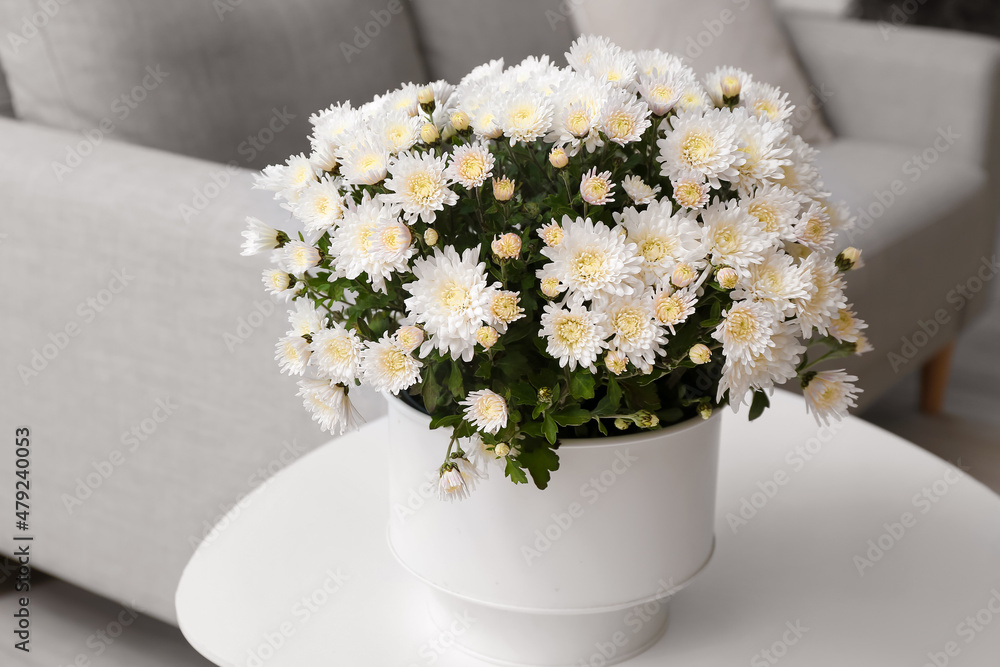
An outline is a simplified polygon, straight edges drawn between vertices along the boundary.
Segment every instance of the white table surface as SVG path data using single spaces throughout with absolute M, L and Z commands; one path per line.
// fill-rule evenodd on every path
M 672 602 L 670 623 L 664 638 L 647 652 L 625 663 L 629 667 L 764 665 L 964 667 L 1000 665 L 1000 498 L 974 479 L 902 439 L 855 418 L 822 432 L 805 412 L 801 397 L 778 391 L 766 416 L 753 423 L 728 413 L 723 424 L 717 516 L 717 548 L 711 564 Z M 380 420 L 316 450 L 278 474 L 238 505 L 193 556 L 183 575 L 176 597 L 180 627 L 191 644 L 214 663 L 228 667 L 311 667 L 315 666 L 448 667 L 485 665 L 450 647 L 450 637 L 433 628 L 426 618 L 422 588 L 395 563 L 386 544 L 387 500 L 385 420 Z M 761 506 L 745 525 L 731 526 L 745 498 Z M 878 561 L 865 564 L 871 541 L 890 547 Z M 772 496 L 752 495 L 777 477 Z

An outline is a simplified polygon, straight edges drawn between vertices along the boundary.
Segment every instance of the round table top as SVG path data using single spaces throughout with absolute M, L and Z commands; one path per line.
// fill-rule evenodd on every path
M 623 664 L 632 667 L 751 665 L 841 667 L 845 665 L 996 666 L 1000 657 L 1000 498 L 964 472 L 893 435 L 854 417 L 830 428 L 819 428 L 805 412 L 801 397 L 777 391 L 765 416 L 750 424 L 743 413 L 723 418 L 715 554 L 704 571 L 672 600 L 668 631 L 654 647 Z M 183 575 L 175 598 L 180 626 L 189 643 L 217 665 L 231 667 L 311 667 L 319 665 L 452 667 L 485 665 L 452 648 L 449 633 L 434 629 L 427 617 L 423 587 L 394 561 L 387 546 L 386 422 L 383 418 L 319 448 L 276 475 L 232 509 L 194 554 Z M 600 664 L 600 648 L 595 637 L 595 665 Z

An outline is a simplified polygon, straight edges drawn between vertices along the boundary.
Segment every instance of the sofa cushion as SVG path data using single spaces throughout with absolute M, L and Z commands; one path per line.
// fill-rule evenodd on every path
M 11 100 L 10 92 L 7 84 L 5 75 L 3 73 L 2 66 L 0 66 L 0 116 L 9 117 L 13 117 L 13 110 Z
M 501 2 L 469 2 L 465 0 L 419 0 L 411 4 L 432 79 L 443 78 L 456 83 L 473 68 L 489 60 L 502 57 L 508 65 L 515 64 L 530 55 L 549 55 L 559 63 L 575 37 L 566 0 L 505 0 Z
M 583 34 L 602 34 L 624 48 L 635 50 L 657 48 L 686 58 L 698 73 L 706 74 L 721 65 L 730 65 L 742 68 L 761 80 L 781 88 L 796 107 L 792 122 L 799 134 L 809 143 L 821 143 L 833 137 L 822 116 L 821 106 L 824 95 L 822 89 L 811 89 L 769 0 L 702 0 L 698 2 L 687 0 L 590 0 L 571 3 L 577 28 Z
M 52 3 L 53 10 L 41 10 L 34 0 L 0 0 L 0 33 L 16 35 L 18 39 L 0 39 L 0 56 L 6 69 L 17 116 L 25 120 L 90 133 L 93 142 L 114 138 L 203 158 L 257 168 L 308 148 L 309 114 L 334 102 L 346 99 L 362 101 L 406 81 L 426 79 L 407 7 L 401 0 L 358 3 L 347 0 L 214 0 L 176 0 L 138 3 L 121 0 Z M 86 146 L 70 150 L 90 152 Z
M 856 140 L 836 140 L 821 147 L 818 162 L 827 190 L 846 202 L 858 218 L 855 229 L 839 236 L 840 246 L 853 245 L 863 250 L 864 267 L 849 274 L 847 294 L 860 316 L 869 322 L 868 337 L 876 350 L 863 356 L 831 362 L 861 377 L 860 409 L 870 404 L 906 374 L 916 370 L 942 346 L 951 341 L 982 307 L 987 290 L 974 282 L 993 257 L 996 220 L 991 211 L 986 174 L 982 169 L 945 150 L 932 156 L 926 149 Z

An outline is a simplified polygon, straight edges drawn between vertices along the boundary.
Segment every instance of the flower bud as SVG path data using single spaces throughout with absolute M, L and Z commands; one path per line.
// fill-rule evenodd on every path
M 703 364 L 708 363 L 711 359 L 712 354 L 710 349 L 705 345 L 700 343 L 691 347 L 688 354 L 689 358 L 696 364 Z
M 738 275 L 734 268 L 728 267 L 724 267 L 716 272 L 716 278 L 720 286 L 728 290 L 734 289 L 738 281 Z
M 697 273 L 691 265 L 687 263 L 679 263 L 676 267 L 672 274 L 671 279 L 672 284 L 680 288 L 690 285 L 697 277 Z
M 430 246 L 434 246 L 438 242 L 439 236 L 436 230 L 432 228 L 428 228 L 424 234 L 424 239 L 425 243 Z
M 494 198 L 498 201 L 504 202 L 508 201 L 513 197 L 514 191 L 514 183 L 511 179 L 504 177 L 500 179 L 493 178 L 492 182 Z
M 396 332 L 395 336 L 396 340 L 407 353 L 411 352 L 421 345 L 424 339 L 424 331 L 420 328 L 416 326 L 403 326 Z
M 547 247 L 557 247 L 562 241 L 564 237 L 564 230 L 554 221 L 549 224 L 542 227 L 537 232 Z
M 487 326 L 483 326 L 476 330 L 476 340 L 486 349 L 490 348 L 499 340 L 499 333 L 493 327 Z
M 839 253 L 834 261 L 839 271 L 846 272 L 862 266 L 861 259 L 861 250 L 854 247 L 848 247 Z
M 417 96 L 420 104 L 423 105 L 429 104 L 434 101 L 434 94 L 433 89 L 429 86 L 424 86 L 418 90 Z
M 463 111 L 457 111 L 451 114 L 450 120 L 452 125 L 456 131 L 462 132 L 469 128 L 470 122 L 469 116 Z
M 567 165 L 569 160 L 568 156 L 564 148 L 560 147 L 552 148 L 549 157 L 550 164 L 557 169 L 561 169 Z
M 734 76 L 726 76 L 721 82 L 721 87 L 723 98 L 723 102 L 728 106 L 734 106 L 738 104 L 741 91 L 741 83 L 738 77 Z
M 634 423 L 641 428 L 648 429 L 656 427 L 659 423 L 659 419 L 657 415 L 651 412 L 643 410 L 636 413 L 633 417 Z
M 521 239 L 517 234 L 511 233 L 506 233 L 492 241 L 491 247 L 495 255 L 501 259 L 513 259 L 518 257 L 521 250 Z
M 605 357 L 605 364 L 610 372 L 616 375 L 619 375 L 627 369 L 627 357 L 617 350 L 609 350 Z
M 523 211 L 526 216 L 530 218 L 536 218 L 540 215 L 541 211 L 540 206 L 535 202 L 528 202 L 523 206 Z
M 698 409 L 699 415 L 704 421 L 710 418 L 714 412 L 712 407 L 708 402 L 698 404 Z
M 541 290 L 544 295 L 550 298 L 554 298 L 559 295 L 561 291 L 560 288 L 559 280 L 555 278 L 546 278 L 541 281 Z
M 497 458 L 505 457 L 509 454 L 511 449 L 509 445 L 505 443 L 500 443 L 494 446 L 494 452 Z
M 615 427 L 620 430 L 627 430 L 631 425 L 629 421 L 625 419 L 621 418 L 616 418 L 614 422 Z
M 432 144 L 437 142 L 440 138 L 439 132 L 436 126 L 432 123 L 425 123 L 421 129 L 421 140 L 427 144 Z
M 538 402 L 541 403 L 546 404 L 551 402 L 553 397 L 552 393 L 552 389 L 548 387 L 544 387 L 539 389 L 537 395 Z

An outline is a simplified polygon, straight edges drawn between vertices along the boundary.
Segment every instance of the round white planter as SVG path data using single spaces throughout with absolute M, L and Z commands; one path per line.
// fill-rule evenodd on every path
M 429 417 L 397 399 L 389 398 L 391 520 L 388 531 L 390 547 L 401 564 L 430 587 L 430 615 L 438 627 L 452 636 L 463 651 L 499 664 L 559 666 L 610 665 L 640 653 L 658 639 L 666 627 L 668 599 L 709 562 L 714 546 L 714 516 L 720 421 L 719 412 L 707 421 L 697 418 L 655 432 L 595 439 L 565 440 L 559 448 L 560 465 L 546 490 L 510 483 L 497 465 L 467 500 L 450 503 L 437 499 L 437 471 L 447 449 L 450 429 L 429 430 Z

